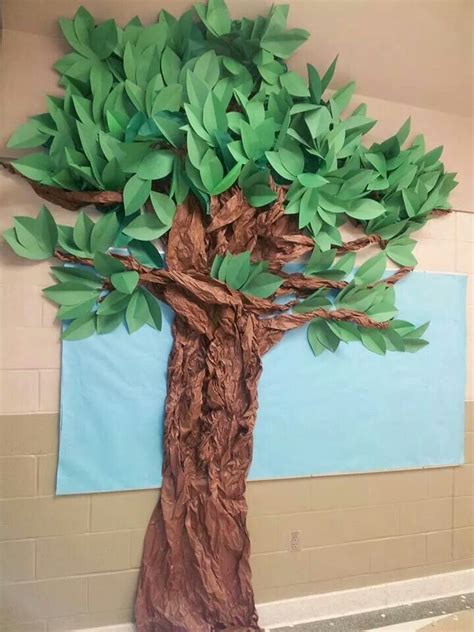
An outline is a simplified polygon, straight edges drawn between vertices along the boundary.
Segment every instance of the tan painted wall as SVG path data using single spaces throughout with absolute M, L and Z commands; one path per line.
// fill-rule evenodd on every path
M 249 525 L 252 543 L 253 578 L 258 602 L 262 602 L 420 576 L 471 567 L 474 560 L 474 406 L 471 402 L 467 412 L 466 466 L 439 469 L 250 483 L 248 487 Z M 54 498 L 54 477 L 57 447 L 57 414 L 0 416 L 1 439 L 0 478 L 2 482 L 0 508 L 4 524 L 0 527 L 0 550 L 3 602 L 0 627 L 4 632 L 50 632 L 130 621 L 144 530 L 157 497 L 157 490 Z M 295 529 L 301 530 L 303 551 L 289 552 L 289 533 Z
M 40 289 L 50 283 L 48 265 L 19 261 L 0 243 L 0 524 L 0 594 L 3 601 L 0 628 L 6 632 L 34 632 L 57 631 L 130 620 L 143 532 L 158 492 L 150 491 L 54 498 L 54 474 L 57 455 L 57 414 L 59 402 L 59 335 L 53 307 L 41 297 Z M 455 468 L 251 483 L 248 492 L 254 575 L 258 602 L 470 567 L 474 556 L 474 445 L 473 404 L 469 405 L 466 432 L 466 466 Z M 375 135 L 389 134 L 410 114 L 416 131 L 424 131 L 430 145 L 445 144 L 447 167 L 458 172 L 461 183 L 452 199 L 455 209 L 474 210 L 472 187 L 472 43 L 469 29 L 472 3 L 455 0 L 293 0 L 292 23 L 313 31 L 312 44 L 295 62 L 301 67 L 307 59 L 324 66 L 338 51 L 342 53 L 337 85 L 355 76 L 361 93 L 369 95 L 369 111 L 381 121 Z M 26 115 L 42 111 L 44 91 L 55 91 L 55 76 L 48 68 L 61 50 L 53 21 L 59 15 L 71 15 L 78 3 L 74 0 L 4 0 L 3 91 L 0 100 L 0 144 Z M 416 253 L 422 270 L 468 273 L 469 360 L 466 399 L 474 400 L 474 347 L 472 331 L 474 320 L 474 214 L 456 213 L 432 223 L 420 232 Z M 3 173 L 0 177 L 0 231 L 10 225 L 13 214 L 36 214 L 40 202 L 26 186 Z M 101 18 L 113 15 L 122 22 L 136 12 L 151 20 L 160 4 L 178 11 L 188 2 L 87 0 L 83 3 Z M 233 0 L 235 14 L 252 13 L 270 1 Z M 301 529 L 303 551 L 289 553 L 289 531 Z M 71 213 L 53 208 L 61 223 L 73 223 Z

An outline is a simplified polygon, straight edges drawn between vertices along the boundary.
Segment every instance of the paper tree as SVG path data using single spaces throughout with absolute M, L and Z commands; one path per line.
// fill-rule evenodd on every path
M 58 225 L 44 206 L 36 217 L 17 217 L 4 237 L 16 254 L 36 261 L 55 257 L 62 264 L 51 267 L 56 283 L 43 291 L 59 307 L 58 318 L 67 323 L 62 338 L 73 341 L 94 334 L 107 334 L 125 323 L 131 334 L 144 325 L 161 329 L 160 300 L 174 309 L 174 346 L 169 363 L 163 490 L 146 535 L 136 607 L 138 632 L 259 630 L 252 589 L 244 491 L 251 458 L 261 358 L 288 330 L 304 326 L 314 355 L 357 341 L 373 352 L 416 351 L 428 343 L 421 337 L 427 328 L 396 319 L 394 284 L 415 266 L 413 233 L 440 209 L 448 209 L 447 196 L 456 183 L 440 161 L 441 147 L 428 152 L 420 135 L 408 145 L 409 121 L 390 139 L 367 147 L 363 137 L 375 124 L 362 105 L 347 114 L 354 83 L 330 94 L 327 89 L 335 71 L 335 61 L 322 76 L 309 64 L 306 79 L 287 69 L 286 61 L 308 37 L 306 30 L 286 28 L 287 6 L 274 6 L 265 18 L 232 20 L 223 0 L 210 0 L 176 18 L 162 10 L 155 25 L 145 26 L 136 17 L 122 29 L 111 19 L 96 25 L 88 11 L 80 7 L 73 19 L 60 19 L 62 33 L 73 50 L 55 64 L 65 96 L 48 98 L 48 112 L 33 117 L 12 135 L 10 148 L 41 148 L 4 166 L 27 179 L 39 196 L 73 211 L 91 205 L 102 213 L 97 221 L 80 211 L 73 226 Z M 369 245 L 379 246 L 380 252 L 354 270 L 355 252 Z M 348 222 L 361 230 L 360 238 L 344 243 L 339 229 Z M 285 263 L 302 261 L 300 272 L 285 272 Z M 400 267 L 393 275 L 384 273 L 388 260 Z

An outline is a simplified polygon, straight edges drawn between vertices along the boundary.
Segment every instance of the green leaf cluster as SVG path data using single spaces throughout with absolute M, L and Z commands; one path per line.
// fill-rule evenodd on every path
M 274 294 L 283 282 L 282 278 L 272 273 L 268 272 L 268 262 L 263 262 L 253 263 L 250 259 L 250 252 L 246 251 L 236 255 L 234 255 L 228 252 L 224 257 L 217 255 L 214 259 L 211 270 L 211 277 L 215 278 L 233 289 L 241 291 L 245 294 L 262 298 L 267 298 Z
M 332 281 L 350 280 L 344 290 L 320 290 L 300 303 L 295 311 L 337 307 L 355 309 L 390 325 L 389 329 L 364 331 L 350 324 L 319 319 L 310 325 L 312 350 L 320 350 L 355 338 L 374 352 L 420 348 L 423 344 L 416 328 L 396 324 L 393 289 L 381 282 L 388 259 L 400 266 L 415 266 L 413 234 L 427 222 L 433 209 L 449 209 L 448 195 L 456 184 L 455 174 L 447 173 L 441 159 L 442 147 L 427 150 L 422 135 L 410 137 L 410 120 L 386 141 L 368 144 L 365 139 L 376 123 L 364 104 L 350 108 L 356 85 L 352 82 L 330 91 L 337 59 L 322 73 L 308 64 L 306 78 L 288 69 L 287 60 L 309 36 L 305 30 L 287 27 L 288 6 L 273 6 L 264 17 L 232 19 L 224 0 L 209 0 L 176 17 L 162 10 L 155 23 L 146 26 L 136 17 L 123 27 L 110 20 L 99 22 L 82 6 L 71 19 L 60 19 L 60 28 L 71 50 L 55 64 L 64 96 L 47 96 L 47 111 L 32 117 L 14 133 L 8 144 L 14 149 L 36 149 L 14 161 L 15 168 L 32 181 L 70 191 L 110 190 L 123 192 L 123 204 L 112 205 L 97 222 L 80 212 L 74 226 L 57 226 L 46 208 L 36 218 L 18 217 L 4 237 L 18 255 L 37 260 L 49 258 L 57 249 L 79 258 L 93 260 L 101 286 L 84 288 L 85 279 L 71 278 L 59 282 L 77 284 L 48 294 L 82 300 L 59 307 L 73 322 L 66 331 L 70 337 L 107 330 L 124 318 L 133 332 L 139 323 L 158 322 L 157 312 L 132 270 L 120 269 L 120 260 L 110 255 L 110 249 L 123 248 L 143 265 L 156 269 L 165 265 L 153 240 L 164 238 L 172 226 L 177 207 L 191 194 L 210 213 L 211 198 L 238 186 L 249 204 L 265 214 L 277 197 L 275 184 L 285 187 L 284 211 L 303 234 L 314 241 L 314 250 L 305 265 L 304 275 Z M 210 275 L 241 293 L 270 298 L 282 283 L 265 262 L 251 262 L 249 252 L 215 257 Z M 354 271 L 355 255 L 338 256 L 343 224 L 356 224 L 368 235 L 377 234 L 383 241 L 384 251 Z
M 36 218 L 18 216 L 14 218 L 14 226 L 4 231 L 3 235 L 6 241 L 15 253 L 22 257 L 33 260 L 44 260 L 49 258 L 54 254 L 58 240 L 58 230 L 55 221 L 50 212 L 46 207 L 42 207 Z
M 387 351 L 408 352 L 417 352 L 429 343 L 421 337 L 429 324 L 417 327 L 405 321 L 392 320 L 388 329 L 369 329 L 347 322 L 334 321 L 317 318 L 310 323 L 307 329 L 307 336 L 308 342 L 315 356 L 319 355 L 326 350 L 334 352 L 338 349 L 340 343 L 359 342 L 368 350 L 379 355 L 385 355 Z

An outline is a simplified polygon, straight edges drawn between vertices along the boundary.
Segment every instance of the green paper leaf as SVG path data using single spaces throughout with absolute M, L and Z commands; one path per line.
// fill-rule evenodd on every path
M 92 289 L 100 289 L 102 285 L 102 281 L 92 269 L 81 266 L 74 266 L 69 265 L 65 266 L 52 266 L 51 269 L 53 275 L 59 282 L 79 281 L 86 286 Z
M 227 129 L 227 119 L 225 109 L 211 90 L 208 95 L 205 102 L 203 110 L 203 125 L 207 132 L 212 135 L 219 131 L 224 133 Z
M 291 56 L 304 42 L 309 36 L 308 32 L 302 29 L 295 28 L 279 33 L 271 33 L 263 37 L 260 43 L 262 49 L 274 54 L 277 57 L 283 58 L 285 59 Z
M 59 320 L 69 320 L 80 317 L 84 316 L 91 313 L 97 302 L 95 298 L 73 305 L 64 305 L 59 308 L 57 314 L 56 318 Z
M 129 294 L 124 294 L 116 290 L 111 291 L 99 305 L 97 311 L 97 315 L 108 315 L 117 313 L 121 312 L 125 309 L 129 302 L 131 298 Z
M 29 179 L 40 182 L 49 179 L 51 171 L 51 159 L 47 154 L 41 153 L 32 153 L 16 160 L 12 163 L 16 170 Z
M 87 284 L 79 280 L 77 281 L 69 281 L 57 284 L 44 289 L 43 292 L 50 300 L 60 305 L 75 305 L 94 298 L 98 298 L 99 294 L 97 290 L 89 288 Z
M 383 334 L 377 330 L 373 329 L 362 329 L 360 333 L 362 343 L 368 350 L 373 352 L 379 355 L 385 355 L 386 351 L 386 343 Z
M 232 288 L 238 290 L 244 285 L 248 278 L 250 273 L 250 253 L 248 250 L 237 255 L 232 256 L 229 260 L 226 271 L 225 280 L 226 284 Z
M 135 219 L 122 230 L 124 234 L 141 241 L 151 241 L 160 237 L 168 231 L 170 227 L 168 224 L 164 224 L 159 220 L 157 216 L 147 213 L 141 215 Z
M 403 238 L 394 239 L 389 242 L 385 250 L 388 257 L 401 266 L 407 266 L 411 267 L 415 266 L 417 262 L 416 257 L 411 253 L 416 243 L 413 239 Z
M 163 260 L 157 249 L 152 243 L 145 241 L 131 240 L 127 246 L 130 253 L 138 262 L 147 267 L 154 269 L 163 268 Z
M 33 247 L 27 248 L 19 242 L 14 228 L 11 228 L 4 231 L 3 234 L 4 239 L 16 254 L 21 257 L 33 260 L 44 260 L 49 258 L 50 254 L 46 252 L 36 245 Z
M 225 0 L 208 0 L 207 5 L 199 4 L 195 5 L 195 10 L 206 26 L 213 34 L 218 36 L 223 35 L 229 32 L 231 25 L 231 21 L 228 9 L 224 1 Z
M 104 59 L 110 56 L 117 44 L 118 40 L 118 34 L 116 25 L 114 20 L 110 19 L 105 21 L 95 28 L 91 36 L 91 48 L 100 59 Z
M 120 292 L 124 294 L 131 294 L 136 287 L 139 281 L 139 273 L 135 271 L 126 271 L 122 272 L 117 272 L 112 274 L 111 279 L 112 285 Z
M 258 208 L 266 205 L 271 203 L 277 199 L 277 195 L 268 185 L 262 184 L 255 184 L 249 188 L 245 189 L 245 195 L 247 200 L 253 207 Z
M 139 290 L 133 293 L 126 309 L 126 322 L 130 334 L 132 334 L 148 322 L 149 314 L 148 304 L 144 296 Z
M 125 186 L 123 191 L 125 211 L 126 215 L 130 215 L 139 209 L 144 205 L 150 194 L 151 190 L 151 181 L 142 179 L 137 175 L 133 175 L 128 181 Z
M 123 272 L 127 269 L 121 261 L 116 258 L 106 254 L 102 252 L 96 252 L 94 259 L 94 267 L 102 276 L 109 277 L 113 274 Z
M 153 207 L 158 218 L 162 223 L 167 225 L 171 225 L 176 211 L 176 205 L 172 199 L 166 195 L 158 192 L 152 191 L 150 197 Z
M 427 340 L 422 339 L 418 338 L 414 339 L 407 337 L 403 339 L 404 347 L 407 352 L 413 353 L 418 351 L 429 344 Z
M 90 238 L 90 249 L 92 253 L 99 251 L 106 252 L 109 248 L 113 246 L 118 234 L 119 226 L 116 214 L 112 212 L 109 212 L 101 217 L 94 225 Z
M 161 330 L 162 326 L 162 316 L 161 307 L 159 302 L 150 292 L 146 290 L 142 290 L 142 293 L 147 303 L 149 314 L 147 321 L 147 324 L 159 331 Z
M 215 196 L 219 195 L 230 188 L 234 184 L 238 178 L 240 174 L 242 168 L 242 164 L 237 163 L 210 192 L 211 195 Z
M 96 321 L 96 317 L 94 313 L 86 314 L 77 318 L 70 323 L 62 334 L 62 339 L 71 341 L 83 339 L 88 337 L 95 333 Z
M 332 114 L 334 119 L 337 119 L 340 115 L 347 107 L 353 95 L 355 88 L 355 82 L 351 82 L 345 86 L 337 91 L 331 96 L 330 101 L 330 106 Z
M 339 345 L 340 341 L 338 337 L 334 333 L 328 325 L 326 321 L 321 319 L 317 319 L 311 323 L 311 336 L 316 338 L 322 347 L 331 351 L 331 352 L 335 352 Z
M 35 223 L 36 225 L 36 231 L 38 242 L 43 249 L 52 256 L 54 253 L 58 239 L 58 230 L 54 219 L 47 207 L 43 206 L 39 212 Z
M 249 281 L 240 289 L 243 293 L 259 297 L 260 298 L 267 298 L 273 294 L 280 286 L 283 282 L 282 278 L 267 272 L 263 272 L 249 279 Z
M 315 67 L 310 64 L 307 64 L 308 80 L 311 99 L 314 104 L 319 105 L 321 100 L 322 94 L 322 88 L 321 79 L 318 72 Z
M 351 217 L 361 220 L 369 220 L 378 217 L 386 212 L 384 206 L 380 203 L 369 198 L 362 198 L 364 199 L 356 200 L 350 203 L 346 212 Z
M 175 111 L 179 111 L 182 105 L 183 99 L 183 89 L 181 85 L 176 83 L 177 84 L 171 84 L 160 90 L 153 101 L 151 111 L 152 115 L 164 110 L 173 112 Z
M 181 61 L 179 57 L 171 48 L 167 46 L 164 50 L 162 55 L 161 62 L 161 70 L 164 80 L 167 85 L 176 84 L 178 81 L 179 75 L 181 68 Z
M 321 80 L 321 85 L 322 93 L 325 93 L 324 92 L 329 85 L 334 75 L 338 58 L 338 56 L 336 56 L 336 57 L 331 64 L 324 75 Z
M 124 319 L 123 311 L 114 314 L 106 315 L 97 315 L 96 320 L 96 330 L 97 334 L 102 335 L 110 333 L 116 329 L 122 323 Z
M 295 177 L 283 164 L 278 152 L 271 151 L 267 151 L 265 154 L 268 161 L 275 171 L 286 180 L 293 181 Z
M 298 176 L 298 180 L 304 187 L 311 188 L 319 188 L 323 186 L 328 183 L 328 180 L 318 174 L 303 173 Z
M 212 149 L 209 149 L 202 158 L 200 166 L 200 175 L 205 188 L 209 193 L 216 188 L 223 178 L 224 172 L 222 164 Z
M 283 88 L 285 88 L 290 95 L 298 97 L 305 97 L 310 96 L 310 91 L 304 80 L 300 76 L 294 72 L 287 72 L 280 77 L 280 82 Z
M 385 270 L 386 264 L 386 256 L 384 252 L 381 252 L 368 260 L 360 266 L 354 276 L 354 283 L 358 285 L 362 284 L 367 285 L 371 284 L 381 279 Z
M 85 213 L 84 211 L 80 211 L 73 229 L 73 238 L 75 243 L 82 252 L 90 252 L 90 239 L 94 223 Z
M 321 344 L 317 335 L 318 327 L 318 321 L 315 320 L 310 323 L 307 330 L 307 336 L 308 342 L 315 356 L 319 356 L 322 352 L 326 350 L 325 346 Z
M 50 136 L 41 131 L 39 123 L 31 118 L 28 122 L 18 127 L 7 143 L 7 147 L 17 149 L 34 148 L 43 145 L 48 140 Z
M 158 150 L 150 153 L 144 157 L 138 169 L 137 174 L 138 177 L 149 180 L 155 180 L 163 178 L 170 174 L 173 168 L 174 162 L 174 155 L 168 151 Z

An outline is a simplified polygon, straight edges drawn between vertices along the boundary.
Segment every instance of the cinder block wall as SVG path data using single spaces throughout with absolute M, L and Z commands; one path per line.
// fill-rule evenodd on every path
M 2 606 L 0 628 L 5 632 L 51 632 L 130 621 L 144 531 L 157 497 L 158 490 L 54 498 L 54 480 L 57 455 L 60 349 L 53 308 L 40 295 L 40 289 L 49 283 L 48 265 L 20 261 L 0 245 L 3 360 L 2 358 L 0 416 L 0 566 Z M 248 488 L 249 524 L 253 549 L 253 574 L 258 602 L 267 601 L 466 568 L 473 565 L 474 401 L 466 406 L 466 463 L 463 467 L 250 483 Z M 474 238 L 474 214 L 458 213 L 431 223 L 419 236 L 417 251 L 421 269 L 469 273 L 468 323 L 474 323 L 474 264 L 472 254 Z M 10 177 L 0 176 L 4 206 L 0 228 L 6 228 L 14 214 L 35 214 L 39 202 L 26 185 Z M 473 400 L 472 371 L 474 362 L 471 326 L 468 340 L 469 350 L 467 400 Z M 301 530 L 302 551 L 290 553 L 289 540 L 291 530 Z M 55 208 L 62 222 L 71 223 L 71 213 Z
M 253 577 L 258 602 L 280 599 L 426 575 L 472 567 L 474 554 L 473 498 L 474 406 L 472 402 L 467 408 L 466 466 L 454 468 L 250 483 L 248 488 L 249 522 L 253 553 Z M 54 471 L 57 447 L 57 415 L 53 413 L 2 415 L 1 465 L 3 482 L 1 508 L 3 523 L 0 529 L 2 577 L 3 632 L 54 632 L 130 621 L 144 530 L 157 497 L 157 490 L 54 498 Z M 301 530 L 302 552 L 289 552 L 289 533 L 295 529 Z

